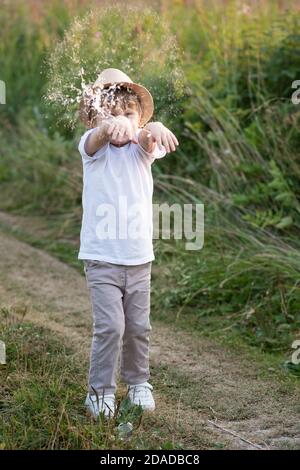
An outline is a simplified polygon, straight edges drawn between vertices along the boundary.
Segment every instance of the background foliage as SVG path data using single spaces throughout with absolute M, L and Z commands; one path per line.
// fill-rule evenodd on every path
M 75 102 L 68 107 L 48 106 L 43 97 L 56 90 L 73 98 L 71 84 L 79 87 L 81 66 L 85 71 L 87 83 L 105 66 L 121 68 L 135 80 L 147 86 L 154 96 L 156 110 L 155 119 L 160 120 L 175 133 L 180 143 L 178 151 L 152 167 L 156 187 L 155 198 L 160 201 L 205 203 L 205 246 L 200 252 L 185 251 L 184 242 L 159 240 L 156 245 L 157 262 L 172 266 L 170 287 L 155 294 L 154 301 L 169 321 L 183 318 L 201 330 L 224 330 L 226 335 L 236 333 L 253 345 L 272 350 L 287 350 L 300 329 L 299 258 L 299 125 L 300 108 L 291 102 L 292 84 L 300 70 L 300 35 L 299 2 L 262 1 L 258 2 L 233 1 L 213 2 L 167 0 L 145 5 L 143 1 L 125 12 L 102 1 L 2 1 L 0 24 L 0 78 L 7 83 L 7 105 L 0 108 L 0 157 L 1 209 L 24 214 L 39 214 L 43 216 L 64 216 L 64 236 L 78 237 L 81 220 L 81 162 L 78 157 L 77 144 L 83 129 L 80 125 L 70 129 L 61 125 L 74 117 Z

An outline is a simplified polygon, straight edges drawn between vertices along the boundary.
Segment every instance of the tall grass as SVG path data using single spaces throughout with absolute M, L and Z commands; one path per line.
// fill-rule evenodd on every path
M 176 168 L 184 177 L 176 178 L 170 164 L 165 174 L 159 175 L 156 185 L 175 200 L 185 203 L 188 192 L 193 202 L 204 202 L 206 208 L 205 243 L 204 250 L 197 255 L 186 252 L 181 244 L 175 245 L 175 255 L 180 261 L 177 287 L 159 303 L 166 306 L 178 305 L 177 318 L 194 309 L 196 318 L 218 314 L 222 322 L 243 333 L 251 343 L 267 348 L 277 349 L 289 347 L 299 326 L 300 283 L 299 252 L 299 224 L 300 220 L 298 147 L 299 139 L 299 110 L 291 103 L 292 81 L 298 79 L 299 57 L 295 52 L 300 44 L 299 20 L 294 11 L 281 11 L 273 4 L 265 2 L 261 9 L 238 10 L 238 2 L 229 2 L 229 9 L 208 14 L 201 8 L 198 17 L 193 19 L 193 24 L 198 23 L 201 32 L 198 53 L 199 65 L 195 60 L 195 42 L 190 55 L 190 62 L 185 64 L 190 80 L 190 99 L 186 104 L 182 120 L 184 147 L 181 151 L 182 163 Z M 185 28 L 181 40 L 189 44 Z

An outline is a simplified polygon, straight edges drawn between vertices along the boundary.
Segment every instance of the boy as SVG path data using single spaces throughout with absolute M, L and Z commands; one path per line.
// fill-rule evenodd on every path
M 153 386 L 148 382 L 150 375 L 149 369 L 150 297 L 151 265 L 154 258 L 152 239 L 152 203 L 153 185 L 151 166 L 155 159 L 164 157 L 167 152 L 175 151 L 178 142 L 174 134 L 159 122 L 147 123 L 151 117 L 154 109 L 152 96 L 146 88 L 132 82 L 130 78 L 119 70 L 110 68 L 103 71 L 93 86 L 93 93 L 81 104 L 80 117 L 89 129 L 82 136 L 78 148 L 82 156 L 83 168 L 83 214 L 78 258 L 83 260 L 87 284 L 90 291 L 93 314 L 93 335 L 90 359 L 89 388 L 85 404 L 90 413 L 96 418 L 102 410 L 105 416 L 111 417 L 115 411 L 116 370 L 119 355 L 121 351 L 121 378 L 128 386 L 128 396 L 132 403 L 141 405 L 144 410 L 155 410 L 155 403 L 152 394 Z M 100 89 L 100 103 L 96 104 L 95 98 Z

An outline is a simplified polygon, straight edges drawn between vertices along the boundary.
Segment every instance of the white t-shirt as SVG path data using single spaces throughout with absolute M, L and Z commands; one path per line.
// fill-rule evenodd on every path
M 153 185 L 151 166 L 155 159 L 164 157 L 166 153 L 165 147 L 159 148 L 156 143 L 152 154 L 146 152 L 140 145 L 130 142 L 120 148 L 108 142 L 91 157 L 86 153 L 84 145 L 87 137 L 94 129 L 88 129 L 81 138 L 78 148 L 82 158 L 83 168 L 83 185 L 82 202 L 83 212 L 78 259 L 91 259 L 126 265 L 136 265 L 145 263 L 155 259 L 153 248 L 153 219 L 152 207 Z

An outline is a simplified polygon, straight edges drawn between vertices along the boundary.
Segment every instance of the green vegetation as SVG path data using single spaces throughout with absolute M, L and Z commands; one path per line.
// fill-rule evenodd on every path
M 8 365 L 0 370 L 1 381 L 0 402 L 1 415 L 0 432 L 0 449 L 144 449 L 156 449 L 181 448 L 180 439 L 184 436 L 180 429 L 176 430 L 171 441 L 169 426 L 158 416 L 145 416 L 140 406 L 131 405 L 125 393 L 117 392 L 117 410 L 114 418 L 107 420 L 102 414 L 97 421 L 87 415 L 83 402 L 86 394 L 86 371 L 88 367 L 86 357 L 82 354 L 62 336 L 48 329 L 20 319 L 20 312 L 14 312 L 12 308 L 5 307 L 0 310 L 1 322 L 0 334 L 7 347 Z M 118 432 L 118 424 L 131 422 L 134 430 L 130 439 L 125 438 Z
M 291 102 L 292 84 L 299 70 L 300 20 L 293 7 L 297 2 L 288 2 L 283 10 L 281 2 L 263 1 L 249 7 L 236 1 L 227 2 L 226 8 L 216 5 L 208 10 L 201 3 L 176 1 L 170 9 L 167 2 L 159 2 L 161 31 L 168 27 L 176 37 L 181 56 L 180 69 L 188 84 L 187 95 L 180 103 L 180 112 L 175 115 L 164 110 L 168 105 L 168 90 L 174 90 L 172 67 L 179 67 L 176 60 L 168 62 L 163 54 L 159 57 L 168 72 L 160 88 L 159 74 L 151 66 L 139 74 L 137 58 L 121 42 L 115 41 L 111 65 L 123 69 L 133 79 L 148 86 L 158 104 L 156 117 L 173 130 L 181 144 L 178 150 L 153 166 L 156 202 L 205 203 L 205 240 L 203 249 L 195 252 L 185 250 L 184 242 L 159 240 L 155 243 L 157 264 L 172 266 L 168 287 L 158 286 L 153 301 L 157 311 L 161 310 L 166 321 L 185 318 L 187 323 L 201 331 L 221 330 L 236 334 L 249 344 L 269 351 L 287 353 L 300 329 L 299 194 L 300 167 L 298 161 L 300 108 Z M 88 2 L 40 2 L 19 0 L 5 5 L 1 14 L 0 77 L 8 85 L 7 106 L 1 106 L 0 157 L 1 209 L 21 214 L 36 214 L 61 221 L 59 238 L 78 240 L 81 218 L 81 163 L 76 146 L 83 128 L 63 129 L 57 122 L 57 115 L 42 99 L 49 85 L 55 84 L 53 47 L 72 23 L 75 15 L 82 19 Z M 145 11 L 136 22 L 122 20 L 116 11 L 106 21 L 107 30 L 121 26 L 129 36 L 134 28 L 138 49 L 143 52 L 144 34 L 149 33 L 159 43 L 160 37 L 156 35 L 154 18 Z M 103 63 L 108 60 L 109 38 L 104 38 Z M 91 49 L 88 63 L 82 65 L 89 68 L 96 59 L 95 51 Z

